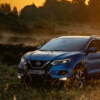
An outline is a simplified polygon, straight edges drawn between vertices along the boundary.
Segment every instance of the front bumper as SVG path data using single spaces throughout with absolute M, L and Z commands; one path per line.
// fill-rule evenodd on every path
M 24 78 L 29 79 L 30 76 L 34 82 L 38 80 L 39 81 L 50 80 L 48 81 L 54 80 L 61 81 L 65 81 L 69 78 L 71 77 L 72 71 L 70 71 L 71 67 L 65 67 L 70 65 L 68 63 L 66 66 L 66 64 L 54 66 L 49 66 L 49 68 L 46 73 L 45 75 L 35 75 L 29 74 L 29 70 L 28 67 L 26 71 L 26 69 L 23 69 L 27 67 L 23 64 L 21 62 L 18 67 L 19 68 L 23 70 L 22 72 L 18 71 L 18 79 L 21 80 L 26 79 Z M 62 70 L 66 70 L 71 73 L 68 73 L 68 75 L 58 75 L 59 71 L 64 71 Z M 46 67 L 48 67 L 47 65 Z M 28 76 L 27 74 L 28 72 Z

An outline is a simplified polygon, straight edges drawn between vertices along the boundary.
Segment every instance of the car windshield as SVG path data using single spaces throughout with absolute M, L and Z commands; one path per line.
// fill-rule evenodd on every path
M 48 51 L 52 50 L 57 51 L 81 51 L 88 40 L 88 38 L 57 38 L 59 39 L 54 39 L 50 41 L 43 46 L 41 47 L 40 51 Z

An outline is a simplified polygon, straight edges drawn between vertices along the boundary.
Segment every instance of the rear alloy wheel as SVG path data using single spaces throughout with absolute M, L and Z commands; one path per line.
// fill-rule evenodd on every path
M 72 85 L 76 87 L 83 88 L 86 83 L 86 71 L 84 65 L 81 65 L 81 67 L 76 67 L 78 68 L 74 70 L 74 73 L 72 79 Z

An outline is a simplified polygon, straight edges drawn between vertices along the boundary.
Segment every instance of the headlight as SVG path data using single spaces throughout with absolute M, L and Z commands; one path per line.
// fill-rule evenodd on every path
M 26 64 L 27 64 L 27 60 L 23 57 L 21 59 L 21 63 Z
M 68 63 L 73 59 L 71 58 L 68 59 L 58 60 L 51 62 L 52 65 L 58 65 Z

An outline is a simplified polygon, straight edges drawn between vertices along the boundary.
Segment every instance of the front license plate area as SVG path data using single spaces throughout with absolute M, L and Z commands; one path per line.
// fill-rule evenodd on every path
M 29 73 L 32 74 L 43 74 L 41 75 L 45 74 L 45 70 L 29 70 Z

